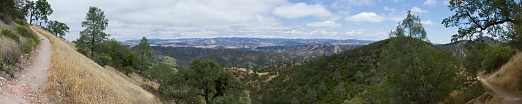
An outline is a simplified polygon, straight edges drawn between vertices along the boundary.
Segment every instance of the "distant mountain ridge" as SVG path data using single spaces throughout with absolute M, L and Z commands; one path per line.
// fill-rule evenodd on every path
M 149 39 L 149 44 L 159 45 L 169 47 L 185 47 L 208 48 L 229 48 L 233 49 L 242 48 L 249 48 L 253 49 L 258 47 L 281 46 L 293 46 L 311 44 L 327 44 L 350 45 L 365 45 L 373 42 L 374 41 L 364 40 L 348 39 L 344 40 L 328 39 L 294 39 L 272 38 L 250 38 L 228 37 L 224 37 L 222 38 L 196 38 L 174 39 Z M 128 40 L 123 42 L 124 44 L 129 45 L 135 45 L 139 43 L 139 40 Z
M 321 56 L 325 56 L 339 53 L 346 50 L 372 43 L 373 41 L 351 39 L 347 40 L 321 39 L 284 39 L 262 38 L 190 38 L 186 39 L 149 39 L 150 44 L 152 44 L 154 52 L 156 56 L 168 56 L 176 58 L 179 66 L 186 67 L 192 59 L 201 58 L 211 59 L 224 66 L 239 66 L 243 67 L 262 66 L 270 64 L 283 63 L 300 63 L 313 58 Z M 138 44 L 140 40 L 129 40 L 122 43 L 132 46 Z

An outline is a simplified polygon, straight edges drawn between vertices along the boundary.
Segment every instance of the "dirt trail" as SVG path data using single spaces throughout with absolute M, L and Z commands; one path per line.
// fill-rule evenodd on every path
M 17 77 L 11 80 L 7 80 L 7 85 L 0 87 L 0 104 L 16 104 L 39 103 L 48 103 L 47 97 L 44 93 L 47 84 L 48 74 L 50 66 L 51 46 L 49 40 L 44 36 L 33 29 L 33 31 L 37 34 L 41 41 L 41 42 L 32 55 L 30 60 L 28 64 L 24 66 L 23 71 L 17 73 Z
M 503 89 L 496 86 L 492 85 L 486 80 L 484 75 L 479 75 L 477 78 L 478 80 L 482 82 L 482 84 L 486 86 L 489 90 L 490 89 L 496 94 L 502 98 L 504 102 L 501 103 L 505 104 L 522 104 L 522 95 L 518 94 L 515 92 L 511 92 L 508 90 Z

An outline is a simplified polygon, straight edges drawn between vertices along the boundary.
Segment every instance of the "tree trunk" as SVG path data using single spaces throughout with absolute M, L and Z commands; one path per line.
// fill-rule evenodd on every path
M 203 90 L 205 91 L 204 95 L 206 104 L 212 104 L 212 103 L 209 98 L 209 91 L 207 90 Z
M 34 13 L 32 10 L 29 18 L 29 24 L 32 24 Z
M 91 54 L 90 52 L 91 55 L 89 56 L 93 57 L 94 53 L 94 45 L 95 39 L 94 30 L 91 34 L 92 36 L 91 40 L 92 38 L 91 43 Z

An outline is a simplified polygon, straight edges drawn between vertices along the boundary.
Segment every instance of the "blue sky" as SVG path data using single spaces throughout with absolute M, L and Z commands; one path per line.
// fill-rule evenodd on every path
M 453 28 L 446 28 L 441 24 L 441 20 L 453 14 L 447 7 L 447 0 L 156 0 L 152 2 L 145 2 L 138 0 L 48 0 L 55 11 L 49 19 L 65 22 L 71 28 L 71 32 L 66 35 L 66 39 L 73 40 L 78 38 L 79 31 L 83 30 L 80 24 L 84 19 L 89 6 L 95 6 L 105 11 L 106 18 L 110 20 L 107 32 L 114 38 L 121 40 L 138 39 L 142 37 L 167 39 L 178 38 L 202 38 L 225 37 L 247 37 L 270 38 L 310 38 L 333 39 L 347 39 L 380 40 L 388 38 L 388 34 L 405 15 L 408 10 L 412 10 L 415 14 L 419 15 L 428 34 L 428 39 L 434 43 L 450 43 L 450 36 L 456 33 L 457 29 Z

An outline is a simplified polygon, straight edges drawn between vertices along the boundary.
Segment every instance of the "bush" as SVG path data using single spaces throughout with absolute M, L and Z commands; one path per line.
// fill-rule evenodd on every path
M 31 40 L 27 41 L 26 42 L 21 44 L 20 47 L 24 53 L 30 53 L 34 48 L 35 47 L 37 46 L 36 42 L 35 42 Z
M 486 71 L 486 73 L 489 73 L 495 71 L 507 62 L 508 62 L 511 57 L 515 54 L 517 50 L 505 45 L 501 45 L 499 46 L 492 46 L 488 48 L 487 48 L 483 63 L 484 64 L 484 68 Z
M 102 66 L 104 66 L 110 64 L 110 63 L 112 60 L 112 59 L 109 54 L 103 53 L 97 53 L 99 54 L 95 54 L 92 58 L 93 60 Z
M 2 59 L 0 59 L 0 70 L 3 70 L 4 66 L 4 63 Z
M 126 74 L 132 73 L 136 70 L 131 66 L 126 66 L 125 68 L 124 66 L 124 70 Z
M 20 25 L 24 26 L 28 26 L 28 24 L 25 20 L 21 19 L 15 19 L 14 22 Z
M 482 70 L 486 71 L 487 72 L 483 74 L 487 74 L 494 71 L 499 68 L 505 63 L 515 54 L 517 50 L 508 46 L 504 45 L 501 45 L 497 46 L 487 44 L 479 48 L 471 48 L 466 54 L 466 56 L 463 62 L 466 67 L 466 70 L 474 75 L 478 72 Z
M 18 34 L 19 34 L 27 38 L 29 38 L 34 41 L 34 42 L 39 43 L 39 41 L 40 41 L 38 37 L 32 30 L 25 26 L 17 26 L 17 30 Z
M 14 32 L 12 30 L 6 29 L 8 30 L 4 30 L 2 31 L 2 35 L 3 35 L 16 41 L 17 42 L 21 41 L 20 40 L 20 37 Z
M 5 71 L 8 72 L 6 73 L 10 75 L 10 77 L 14 77 L 15 76 L 15 72 L 13 68 L 11 67 L 7 67 Z
M 0 21 L 4 22 L 5 24 L 9 24 L 8 25 L 12 23 L 12 17 L 9 15 L 2 13 L 0 13 Z M 3 6 L 2 8 L 4 8 Z

